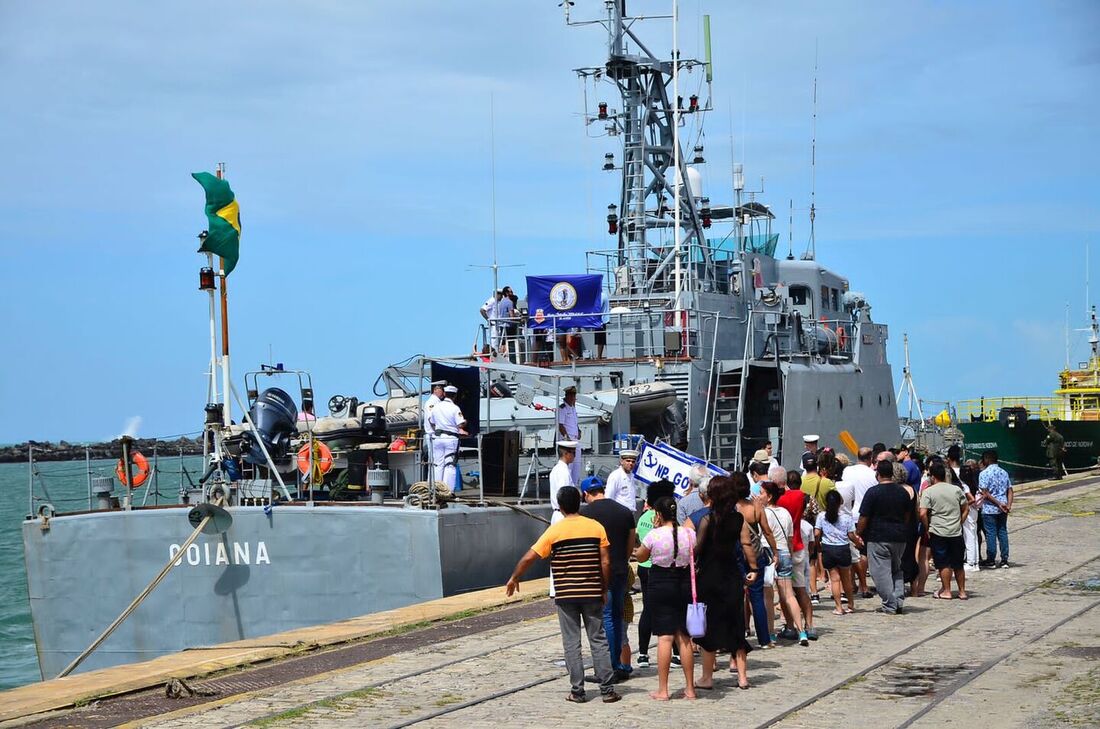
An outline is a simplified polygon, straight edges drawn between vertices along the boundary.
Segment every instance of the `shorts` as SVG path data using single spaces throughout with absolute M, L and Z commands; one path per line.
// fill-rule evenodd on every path
M 778 561 L 776 567 L 776 579 L 792 579 L 792 569 L 793 565 L 790 553 L 780 551 L 778 554 Z
M 861 554 L 860 550 L 853 544 L 849 544 L 850 555 L 852 564 L 856 564 L 860 560 Z
M 607 341 L 606 324 L 594 330 L 594 344 L 598 346 L 606 346 Z
M 809 561 L 806 548 L 792 553 L 792 560 L 793 565 L 792 576 L 792 585 L 796 588 L 807 588 L 809 583 Z
M 850 567 L 852 563 L 850 545 L 829 545 L 827 544 L 822 546 L 822 562 L 824 569 L 828 570 L 833 569 L 846 568 Z
M 958 570 L 963 568 L 965 560 L 965 542 L 962 535 L 951 537 L 947 537 L 931 534 L 930 539 L 931 552 L 935 566 L 937 570 L 947 569 Z

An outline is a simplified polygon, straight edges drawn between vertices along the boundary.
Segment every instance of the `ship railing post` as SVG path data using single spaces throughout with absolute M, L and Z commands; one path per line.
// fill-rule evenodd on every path
M 87 445 L 85 448 L 85 456 L 87 479 L 88 501 L 88 511 L 92 510 L 93 506 L 92 501 L 93 497 L 92 492 L 92 472 L 90 464 L 90 450 Z
M 34 511 L 33 478 L 34 465 L 33 454 L 33 446 L 28 443 L 28 515 L 33 517 Z

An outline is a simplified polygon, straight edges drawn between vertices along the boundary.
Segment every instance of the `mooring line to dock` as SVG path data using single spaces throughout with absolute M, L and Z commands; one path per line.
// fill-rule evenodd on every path
M 1100 553 L 1052 577 L 1048 578 L 969 615 L 965 616 L 930 635 L 919 639 L 886 657 L 855 673 L 806 699 L 787 710 L 757 725 L 757 729 L 764 729 L 775 725 L 790 716 L 812 705 L 858 678 L 863 677 L 914 650 L 929 641 L 934 640 L 970 621 L 1010 602 L 1038 590 L 1051 581 L 1058 580 L 1100 559 Z M 1093 603 L 1086 609 L 1091 609 L 1100 603 Z M 1053 520 L 1049 520 L 1041 523 L 1048 523 Z

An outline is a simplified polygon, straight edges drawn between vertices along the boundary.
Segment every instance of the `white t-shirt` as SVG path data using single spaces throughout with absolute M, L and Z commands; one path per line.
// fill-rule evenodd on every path
M 449 399 L 445 399 L 433 407 L 429 419 L 437 438 L 450 436 L 457 437 L 458 432 L 465 423 L 465 419 L 457 405 Z
M 853 465 L 846 467 L 842 475 L 842 480 L 850 484 L 853 492 L 853 500 L 851 511 L 853 518 L 858 521 L 860 508 L 864 496 L 868 489 L 877 484 L 877 477 L 874 469 L 862 463 L 858 463 Z
M 814 527 L 804 519 L 800 519 L 801 536 L 805 547 L 808 550 L 811 544 L 815 541 L 814 536 Z
M 777 551 L 786 554 L 791 554 L 790 544 L 793 538 L 793 526 L 792 519 L 788 511 L 782 507 L 768 506 L 765 511 L 769 526 L 775 539 Z
M 614 500 L 634 512 L 637 508 L 637 491 L 635 479 L 633 473 L 627 474 L 621 467 L 613 471 L 608 478 L 605 491 L 606 497 Z
M 854 483 L 842 480 L 835 483 L 835 490 L 842 496 L 842 504 L 840 508 L 839 513 L 843 516 L 851 519 L 853 515 L 852 509 L 854 501 Z
M 570 466 L 560 459 L 551 471 L 549 478 L 550 488 L 550 499 L 552 506 L 555 510 L 559 509 L 557 498 L 557 494 L 560 489 L 567 486 L 575 486 L 571 475 Z
M 577 412 L 575 406 L 562 403 L 558 410 L 558 416 L 557 420 L 558 424 L 564 426 L 567 439 L 576 439 L 580 437 Z

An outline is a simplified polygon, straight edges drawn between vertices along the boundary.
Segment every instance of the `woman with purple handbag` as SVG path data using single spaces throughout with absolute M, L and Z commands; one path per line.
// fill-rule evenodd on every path
M 698 689 L 712 689 L 717 652 L 729 651 L 731 655 L 731 671 L 737 670 L 739 689 L 749 689 L 746 657 L 751 648 L 746 639 L 745 618 L 745 584 L 757 578 L 756 554 L 753 547 L 751 531 L 736 508 L 737 498 L 733 480 L 729 477 L 714 477 L 707 488 L 711 501 L 711 511 L 701 522 L 695 554 L 698 565 L 698 600 L 705 604 L 706 617 L 704 634 L 696 636 L 695 641 L 702 651 L 702 674 L 696 685 Z M 745 562 L 745 573 L 741 568 L 742 555 Z
M 646 610 L 653 613 L 650 620 L 653 635 L 658 636 L 658 690 L 649 694 L 653 699 L 666 701 L 670 698 L 668 685 L 672 654 L 674 643 L 678 648 L 686 683 L 684 698 L 695 699 L 693 651 L 687 623 L 688 606 L 692 603 L 692 565 L 695 536 L 694 531 L 677 526 L 675 498 L 669 496 L 658 498 L 654 504 L 654 527 L 645 537 L 634 553 L 639 561 L 651 560 L 646 599 Z

